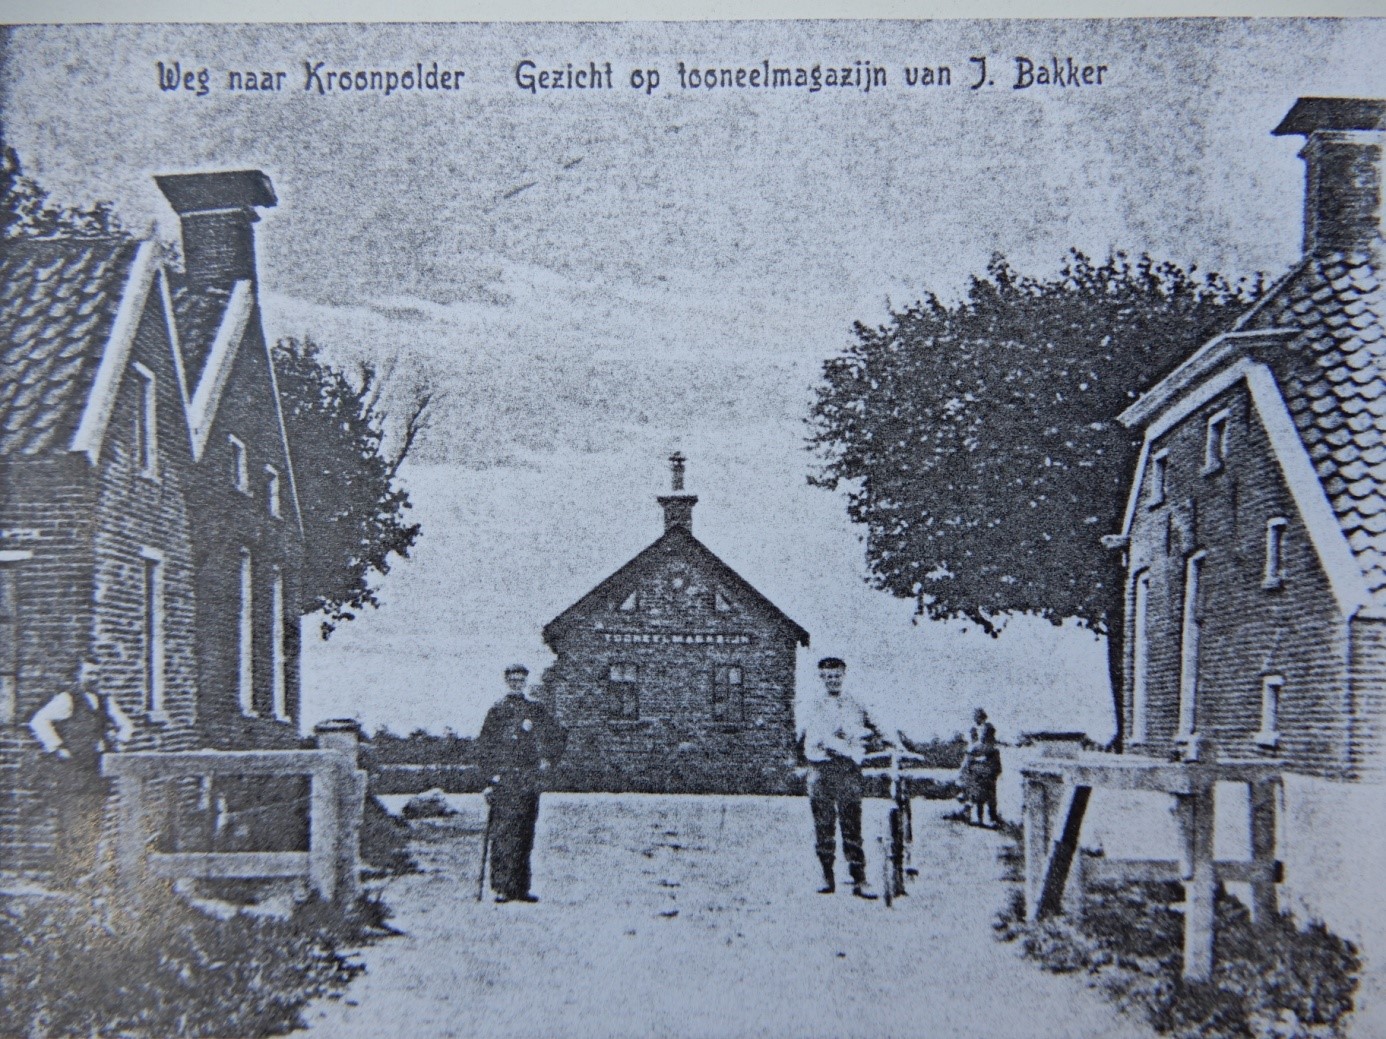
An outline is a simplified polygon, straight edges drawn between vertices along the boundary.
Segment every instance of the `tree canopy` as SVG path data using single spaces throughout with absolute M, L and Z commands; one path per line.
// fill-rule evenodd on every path
M 86 207 L 66 207 L 53 204 L 47 191 L 25 174 L 18 153 L 0 137 L 0 240 L 21 237 L 48 237 L 60 234 L 76 237 L 96 237 L 122 233 L 111 202 L 100 201 Z
M 397 472 L 426 424 L 433 392 L 425 386 L 411 388 L 403 417 L 392 437 L 387 434 L 388 415 L 380 402 L 387 378 L 371 364 L 361 364 L 353 375 L 327 362 L 312 339 L 283 338 L 274 346 L 273 355 L 305 531 L 305 555 L 302 582 L 301 613 L 323 612 L 322 636 L 326 639 L 339 623 L 354 619 L 360 608 L 380 606 L 370 579 L 390 572 L 392 555 L 405 559 L 422 531 L 418 523 L 405 523 L 405 511 L 412 507 L 407 492 L 397 484 Z
M 870 578 L 877 587 L 916 602 L 919 614 L 934 619 L 967 619 L 996 636 L 1008 614 L 1036 615 L 1058 624 L 1070 618 L 1099 634 L 1118 636 L 1122 612 L 1120 559 L 1101 546 L 1100 537 L 1118 530 L 1140 437 L 1115 421 L 1116 415 L 1199 345 L 1233 320 L 1261 290 L 1260 280 L 1234 282 L 1218 274 L 1116 253 L 1099 265 L 1075 250 L 1054 278 L 1023 277 L 998 255 L 955 304 L 931 295 L 891 315 L 879 328 L 857 323 L 844 353 L 825 362 L 808 421 L 817 465 L 810 482 L 846 492 L 849 517 L 864 528 Z

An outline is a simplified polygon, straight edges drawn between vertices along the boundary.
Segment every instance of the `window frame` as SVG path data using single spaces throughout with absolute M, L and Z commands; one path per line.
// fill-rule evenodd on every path
M 158 394 L 157 376 L 151 369 L 138 362 L 132 362 L 132 368 L 139 380 L 135 433 L 135 451 L 138 475 L 142 478 L 158 482 L 160 477 L 158 442 Z
M 1147 567 L 1137 572 L 1131 580 L 1131 722 L 1130 739 L 1132 743 L 1145 743 L 1149 736 L 1149 635 L 1148 631 L 1151 570 Z
M 254 619 L 253 560 L 249 548 L 241 547 L 239 554 L 239 569 L 238 576 L 239 588 L 237 622 L 236 667 L 237 701 L 242 715 L 246 717 L 259 717 L 255 704 L 254 659 Z
M 282 506 L 281 491 L 282 485 L 280 472 L 274 465 L 264 465 L 264 471 L 267 477 L 266 484 L 267 511 L 270 517 L 276 519 L 282 519 Z
M 1169 462 L 1169 449 L 1162 449 L 1151 455 L 1150 468 L 1151 490 L 1147 507 L 1153 508 L 1164 503 L 1166 499 Z
M 739 662 L 714 665 L 712 675 L 711 708 L 713 721 L 731 723 L 740 723 L 745 721 L 745 666 Z M 725 691 L 719 696 L 719 689 Z M 734 674 L 736 681 L 731 681 Z
M 1266 529 L 1265 551 L 1262 586 L 1266 591 L 1282 587 L 1285 581 L 1284 558 L 1285 539 L 1288 527 L 1288 518 L 1281 516 L 1275 516 L 1267 520 Z
M 0 650 L 4 651 L 0 658 L 0 725 L 14 725 L 18 719 L 18 702 L 22 659 L 20 622 L 21 612 L 20 565 L 32 558 L 32 550 L 0 550 Z M 2 612 L 6 601 L 11 612 L 7 615 Z
M 286 722 L 292 720 L 288 707 L 287 691 L 288 687 L 286 671 L 287 659 L 284 642 L 286 636 L 284 578 L 282 568 L 276 565 L 271 568 L 270 593 L 271 619 L 271 711 L 275 719 Z
M 1278 746 L 1280 737 L 1279 728 L 1285 682 L 1283 674 L 1277 673 L 1269 673 L 1261 677 L 1261 716 L 1259 729 L 1252 737 L 1254 742 L 1263 747 L 1274 748 Z
M 1198 698 L 1200 679 L 1200 647 L 1202 620 L 1201 600 L 1203 593 L 1204 568 L 1208 551 L 1200 549 L 1186 557 L 1180 644 L 1179 707 L 1177 739 L 1182 742 L 1196 736 L 1198 729 Z
M 1226 466 L 1228 457 L 1228 438 L 1230 430 L 1230 409 L 1224 408 L 1213 414 L 1207 419 L 1205 434 L 1203 475 L 1210 475 L 1221 470 Z M 1218 431 L 1218 436 L 1214 436 L 1214 430 Z
M 249 463 L 248 450 L 245 442 L 233 434 L 228 434 L 227 439 L 232 451 L 232 485 L 238 491 L 250 497 L 251 493 L 249 478 Z
M 142 619 L 143 706 L 146 714 L 152 721 L 168 721 L 165 698 L 167 690 L 166 659 L 167 608 L 166 601 L 165 554 L 159 549 L 147 546 L 139 551 L 143 563 L 141 599 L 143 604 Z
M 640 719 L 640 664 L 623 660 L 608 662 L 606 680 L 608 716 L 614 720 L 631 721 Z M 622 672 L 618 677 L 618 671 Z

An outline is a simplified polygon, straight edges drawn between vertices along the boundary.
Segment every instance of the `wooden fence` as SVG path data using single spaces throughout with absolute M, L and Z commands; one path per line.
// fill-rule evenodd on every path
M 104 774 L 114 779 L 118 814 L 116 857 L 117 883 L 137 894 L 146 875 L 169 878 L 302 878 L 325 899 L 350 903 L 360 894 L 360 838 L 367 775 L 356 767 L 359 733 L 354 722 L 326 722 L 317 726 L 318 750 L 139 752 L 104 755 L 102 765 Z M 156 781 L 219 776 L 310 777 L 308 848 L 304 851 L 218 852 L 160 852 L 152 850 L 150 784 Z
M 1278 911 L 1276 884 L 1281 879 L 1282 865 L 1275 860 L 1277 788 L 1282 767 L 1278 762 L 1218 760 L 1211 741 L 1205 741 L 1198 761 L 1171 762 L 1134 755 L 1079 754 L 1070 759 L 1043 758 L 1022 769 L 1024 780 L 1024 838 L 1027 918 L 1035 920 L 1064 911 L 1081 912 L 1085 885 L 1091 882 L 1177 881 L 1185 886 L 1183 972 L 1185 979 L 1206 980 L 1212 975 L 1215 901 L 1220 882 L 1249 882 L 1252 891 L 1251 910 L 1253 921 L 1270 920 Z M 1079 846 L 1081 827 L 1093 789 L 1163 792 L 1171 797 L 1181 839 L 1176 859 L 1118 860 L 1082 856 Z M 1213 854 L 1214 820 L 1214 786 L 1219 782 L 1245 783 L 1249 789 L 1251 860 L 1216 861 Z

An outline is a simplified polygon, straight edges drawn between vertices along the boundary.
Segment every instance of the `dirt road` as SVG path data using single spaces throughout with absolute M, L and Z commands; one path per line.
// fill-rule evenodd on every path
M 1120 1039 L 1154 1036 L 1145 1024 L 1123 1017 L 1078 978 L 1049 975 L 993 936 L 992 921 L 1012 890 L 997 859 L 1001 836 L 941 819 L 951 804 L 916 801 L 914 863 L 920 871 L 907 896 L 889 907 L 852 898 L 841 882 L 837 896 L 820 896 L 807 803 L 800 799 L 581 795 L 544 795 L 534 860 L 538 905 L 474 901 L 483 804 L 478 796 L 453 798 L 461 813 L 443 825 L 421 827 L 415 853 L 427 873 L 390 880 L 384 894 L 403 933 L 361 952 L 368 970 L 342 999 L 309 1008 L 310 1031 L 322 1037 L 758 1036 L 925 1037 L 932 1039 Z M 865 829 L 874 882 L 879 886 L 877 834 L 884 833 L 884 802 L 867 802 Z

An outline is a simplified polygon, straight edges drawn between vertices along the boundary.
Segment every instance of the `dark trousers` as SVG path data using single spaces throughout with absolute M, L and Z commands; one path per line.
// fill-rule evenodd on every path
M 54 874 L 59 883 L 70 885 L 98 869 L 97 856 L 101 838 L 108 785 L 103 776 L 74 768 L 65 774 L 56 769 L 49 789 L 54 809 Z
M 831 878 L 835 859 L 836 830 L 840 827 L 844 857 L 848 863 L 853 882 L 859 884 L 865 882 L 865 859 L 861 836 L 861 807 L 863 788 L 860 767 L 848 758 L 830 757 L 826 762 L 816 763 L 808 782 L 809 799 L 814 822 L 817 853 L 826 877 Z
M 539 807 L 539 793 L 524 789 L 509 789 L 499 785 L 493 789 L 489 810 L 491 887 L 498 895 L 514 899 L 529 894 L 531 881 L 530 862 Z

